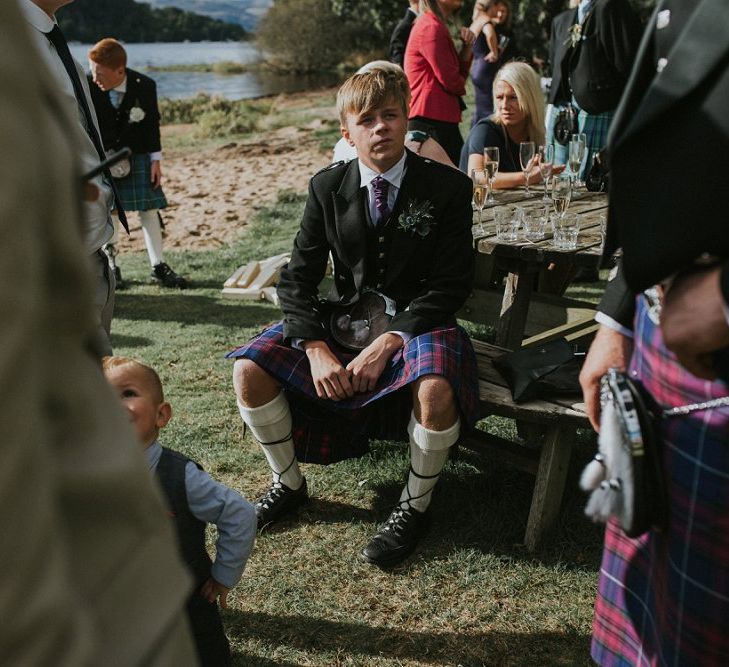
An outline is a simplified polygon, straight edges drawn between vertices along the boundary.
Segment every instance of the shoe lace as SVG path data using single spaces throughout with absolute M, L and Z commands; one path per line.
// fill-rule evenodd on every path
M 381 531 L 382 533 L 391 532 L 397 536 L 400 536 L 408 521 L 412 515 L 412 511 L 408 508 L 404 508 L 399 505 L 393 511 L 383 525 Z
M 176 275 L 169 265 L 164 262 L 162 262 L 155 267 L 155 273 L 161 278 L 177 277 Z
M 256 505 L 263 508 L 268 509 L 281 497 L 286 493 L 281 483 L 277 482 L 272 484 L 264 496 L 257 501 Z

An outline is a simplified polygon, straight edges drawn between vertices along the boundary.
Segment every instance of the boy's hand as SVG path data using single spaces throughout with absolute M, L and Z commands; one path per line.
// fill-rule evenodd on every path
M 396 351 L 403 346 L 403 338 L 397 334 L 385 333 L 378 337 L 367 347 L 363 350 L 347 365 L 346 370 L 350 372 L 354 392 L 361 393 L 373 390 L 388 361 Z
M 323 340 L 310 340 L 304 342 L 303 346 L 310 364 L 312 378 L 318 397 L 324 399 L 328 398 L 334 401 L 342 400 L 353 396 L 354 392 L 350 380 L 350 374 L 342 365 Z
M 230 590 L 230 589 L 216 581 L 211 577 L 204 583 L 200 590 L 200 595 L 213 605 L 219 600 L 221 608 L 227 609 L 227 596 Z

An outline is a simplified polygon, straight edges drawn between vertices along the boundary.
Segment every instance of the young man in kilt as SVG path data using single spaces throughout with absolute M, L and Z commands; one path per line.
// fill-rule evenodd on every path
M 132 150 L 130 170 L 126 176 L 115 178 L 115 183 L 125 211 L 138 211 L 152 271 L 151 277 L 164 287 L 185 289 L 187 281 L 174 272 L 164 260 L 159 210 L 168 205 L 161 187 L 162 173 L 161 164 L 160 117 L 157 100 L 156 85 L 149 77 L 126 67 L 127 55 L 122 45 L 114 39 L 106 38 L 98 42 L 89 52 L 90 69 L 89 86 L 99 122 L 104 148 L 111 152 L 127 146 Z M 115 262 L 117 237 L 117 233 L 105 248 L 120 286 L 122 274 Z
M 338 92 L 338 106 L 344 139 L 357 148 L 358 160 L 336 163 L 315 175 L 310 183 L 308 200 L 289 264 L 282 270 L 278 290 L 284 319 L 229 355 L 235 359 L 234 382 L 240 414 L 261 446 L 273 473 L 272 485 L 256 506 L 260 527 L 301 506 L 307 498 L 307 486 L 297 462 L 330 463 L 366 453 L 369 437 L 410 440 L 410 471 L 399 501 L 376 535 L 361 551 L 362 560 L 382 566 L 394 565 L 411 554 L 426 526 L 426 513 L 436 481 L 461 431 L 472 427 L 477 418 L 478 389 L 475 356 L 467 335 L 456 324 L 454 315 L 469 293 L 473 273 L 471 181 L 459 172 L 405 150 L 409 91 L 406 80 L 394 73 L 375 69 L 349 78 Z M 384 331 L 357 353 L 349 351 L 331 339 L 330 312 L 354 306 L 371 290 L 392 300 L 394 315 Z M 333 259 L 334 283 L 326 300 L 319 301 L 318 286 L 324 276 L 330 252 Z
M 626 90 L 616 113 L 608 146 L 611 168 L 606 257 L 622 247 L 620 270 L 609 284 L 598 310 L 601 324 L 580 375 L 588 413 L 597 428 L 599 411 L 599 377 L 611 367 L 627 370 L 653 397 L 662 409 L 694 405 L 683 414 L 664 415 L 661 420 L 659 454 L 665 478 L 668 521 L 664 530 L 653 529 L 632 540 L 611 520 L 606 528 L 593 627 L 592 658 L 600 665 L 728 665 L 729 657 L 729 408 L 710 401 L 729 396 L 729 240 L 726 209 L 729 175 L 722 162 L 729 149 L 729 14 L 725 0 L 660 0 L 648 25 Z M 688 155 L 697 169 L 652 169 L 655 164 L 670 164 L 674 155 Z

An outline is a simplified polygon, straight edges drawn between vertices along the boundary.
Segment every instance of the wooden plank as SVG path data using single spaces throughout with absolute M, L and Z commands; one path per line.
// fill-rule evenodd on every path
M 258 288 L 234 288 L 223 288 L 222 292 L 222 296 L 226 298 L 232 298 L 248 300 L 261 300 L 261 290 Z
M 533 272 L 526 264 L 520 272 L 508 274 L 501 310 L 497 323 L 495 341 L 497 345 L 512 349 L 519 347 L 524 333 L 531 295 L 533 290 L 534 280 Z
M 537 450 L 530 449 L 511 441 L 483 431 L 476 430 L 461 440 L 460 444 L 484 456 L 488 459 L 497 461 L 533 475 L 537 475 L 539 454 Z
M 224 282 L 223 287 L 228 288 L 235 287 L 238 281 L 241 276 L 254 262 L 248 262 L 250 263 L 241 266 L 237 268 L 231 276 L 226 280 Z M 257 262 L 254 263 L 257 264 Z
M 257 260 L 249 263 L 244 267 L 244 271 L 237 277 L 236 282 L 234 286 L 244 288 L 249 287 L 260 272 L 261 266 Z
M 530 552 L 535 550 L 545 536 L 553 527 L 560 508 L 575 432 L 573 428 L 558 424 L 553 424 L 547 433 L 540 458 L 530 511 L 525 534 L 525 545 Z
M 581 335 L 584 330 L 592 330 L 596 328 L 596 324 L 594 320 L 594 314 L 589 314 L 581 319 L 553 328 L 525 339 L 521 342 L 521 347 L 525 348 L 538 346 L 563 337 L 569 340 L 573 340 Z

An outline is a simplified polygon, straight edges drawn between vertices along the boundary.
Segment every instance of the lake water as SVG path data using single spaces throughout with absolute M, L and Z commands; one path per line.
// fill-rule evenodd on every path
M 155 71 L 148 73 L 157 83 L 159 97 L 175 99 L 191 97 L 199 93 L 221 96 L 230 99 L 247 99 L 269 95 L 313 89 L 324 86 L 337 85 L 340 81 L 336 75 L 330 74 L 302 75 L 284 75 L 255 71 L 240 74 L 226 75 L 204 72 L 179 72 Z M 264 55 L 250 42 L 184 42 L 180 43 L 150 43 L 124 44 L 128 57 L 128 67 L 144 72 L 150 66 L 205 64 L 228 61 L 246 64 L 262 60 Z M 87 54 L 91 46 L 77 43 L 69 45 L 75 58 L 88 68 Z

